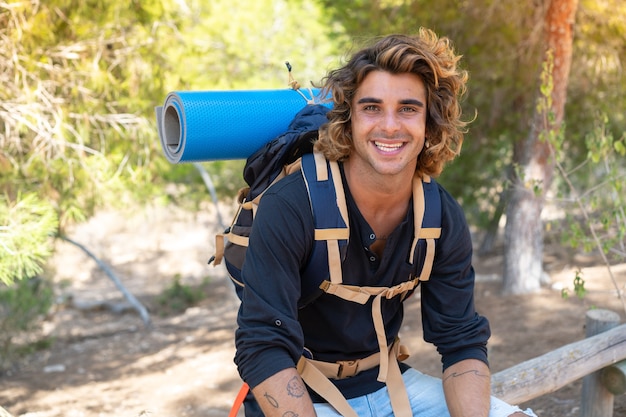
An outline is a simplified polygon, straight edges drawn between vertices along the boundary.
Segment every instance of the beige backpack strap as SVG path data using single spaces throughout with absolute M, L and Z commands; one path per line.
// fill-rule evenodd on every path
M 328 174 L 326 161 L 327 161 L 323 154 L 318 152 L 314 152 L 314 158 L 316 169 L 316 175 L 317 181 L 328 181 Z
M 440 237 L 441 229 L 431 229 L 434 230 L 438 230 L 438 234 L 426 238 L 426 245 L 427 245 L 425 258 L 424 262 L 419 278 L 420 281 L 428 281 L 431 273 L 434 261 L 435 251 L 435 239 Z
M 387 378 L 387 389 L 394 414 L 395 417 L 413 417 L 412 409 L 406 388 L 403 380 L 401 371 L 399 367 L 399 363 L 396 358 L 400 357 L 398 351 L 400 347 L 397 339 L 389 353 L 389 359 L 388 357 L 389 366 Z
M 374 326 L 377 337 L 380 350 L 380 365 L 379 374 L 377 380 L 385 383 L 391 369 L 389 361 L 390 354 L 388 352 L 387 341 L 382 314 L 382 305 L 381 307 L 382 298 L 390 299 L 396 296 L 403 296 L 418 285 L 418 280 L 414 279 L 389 288 L 384 288 L 374 297 L 372 308 L 372 314 Z M 397 360 L 392 360 L 391 365 L 397 365 Z
M 344 228 L 322 229 L 316 229 L 314 233 L 315 240 L 321 240 L 326 241 L 328 257 L 330 281 L 339 285 L 342 281 L 341 256 L 339 248 L 339 241 L 349 239 L 349 224 L 347 204 L 343 184 L 339 167 L 337 161 L 327 161 L 323 154 L 314 151 L 314 157 L 316 176 L 316 181 L 321 182 L 331 180 L 328 173 L 328 167 L 330 167 L 333 185 L 335 189 L 336 199 L 340 214 L 346 227 Z
M 404 297 L 407 293 L 415 288 L 419 284 L 419 279 L 415 278 L 392 287 L 363 287 L 333 283 L 325 280 L 319 287 L 327 293 L 335 295 L 345 300 L 355 302 L 364 305 L 372 295 L 374 298 L 372 305 L 372 317 L 379 347 L 379 362 L 380 366 L 377 380 L 380 382 L 386 382 L 388 378 L 396 371 L 391 368 L 398 365 L 395 359 L 389 362 L 390 355 L 388 349 L 382 314 L 382 298 L 390 299 L 396 296 Z
M 344 417 L 358 417 L 355 411 L 350 406 L 345 398 L 333 383 L 305 357 L 301 357 L 297 365 L 297 369 L 303 380 L 306 384 L 323 398 Z
M 216 248 L 213 263 L 214 266 L 220 265 L 224 257 L 225 241 L 226 239 L 238 245 L 248 247 L 248 242 L 246 237 L 235 235 L 231 232 L 243 207 L 246 197 L 251 187 L 244 187 L 239 190 L 237 194 L 237 201 L 239 205 L 237 210 L 231 222 L 230 226 L 227 230 L 227 232 L 215 234 L 215 244 Z
M 334 363 L 323 362 L 301 357 L 297 366 L 298 371 L 307 385 L 322 397 L 343 416 L 355 416 L 354 411 L 343 396 L 329 378 L 341 379 L 351 377 L 362 371 L 368 370 L 379 364 L 379 354 L 375 354 L 366 358 L 349 361 L 341 361 Z M 389 363 L 386 382 L 394 416 L 399 417 L 412 417 L 412 411 L 398 362 L 408 359 L 406 347 L 400 344 L 397 338 L 388 350 L 387 362 Z
M 222 260 L 224 256 L 225 242 L 225 235 L 222 233 L 218 233 L 215 237 L 215 254 L 213 260 L 214 267 L 215 266 L 220 265 Z
M 235 223 L 242 209 L 243 210 L 251 210 L 253 219 L 255 217 L 260 201 L 266 190 L 281 179 L 295 171 L 299 170 L 300 166 L 300 158 L 294 162 L 286 166 L 265 190 L 252 200 L 247 200 L 246 197 L 250 188 L 246 187 L 239 190 L 237 197 L 239 204 L 238 209 L 232 221 L 227 233 L 222 233 L 216 234 L 215 242 L 216 248 L 216 252 L 212 263 L 216 266 L 220 264 L 224 256 L 225 240 L 242 247 L 249 247 L 249 237 L 239 235 L 232 232 Z
M 414 261 L 415 249 L 419 240 L 425 209 L 425 203 L 422 179 L 416 172 L 413 178 L 412 187 L 413 185 L 413 199 L 414 221 L 414 239 L 412 243 L 409 258 L 409 263 L 413 265 Z
M 441 236 L 441 227 L 435 228 L 422 228 L 425 209 L 425 202 L 423 182 L 430 183 L 431 180 L 429 176 L 422 178 L 416 174 L 413 179 L 413 198 L 414 220 L 414 236 L 409 257 L 409 263 L 414 264 L 415 249 L 419 240 L 424 239 L 426 243 L 426 253 L 423 266 L 419 278 L 420 281 L 427 281 L 432 271 L 435 253 L 435 240 Z
M 372 317 L 379 347 L 379 371 L 377 381 L 387 383 L 392 408 L 396 417 L 402 416 L 411 417 L 412 413 L 409 400 L 398 363 L 400 346 L 397 342 L 392 345 L 391 350 L 387 345 L 387 341 L 382 314 L 382 298 L 390 299 L 396 296 L 404 297 L 419 284 L 419 279 L 415 278 L 392 287 L 362 287 L 340 284 L 324 281 L 320 287 L 326 292 L 337 296 L 343 299 L 365 305 L 370 296 L 374 297 L 372 305 Z M 401 355 L 405 358 L 409 356 L 404 350 Z

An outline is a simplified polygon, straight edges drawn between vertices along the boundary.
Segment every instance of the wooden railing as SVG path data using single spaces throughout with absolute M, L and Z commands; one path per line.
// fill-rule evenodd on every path
M 612 417 L 614 395 L 624 394 L 626 390 L 626 324 L 619 325 L 619 314 L 605 310 L 591 310 L 587 313 L 586 324 L 587 338 L 565 346 L 492 375 L 492 395 L 510 403 L 519 404 L 555 391 L 583 377 L 583 391 L 581 401 L 581 417 Z

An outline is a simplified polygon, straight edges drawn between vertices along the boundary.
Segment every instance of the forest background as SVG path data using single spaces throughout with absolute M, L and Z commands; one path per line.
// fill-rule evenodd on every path
M 0 3 L 0 278 L 4 314 L 43 314 L 50 304 L 42 303 L 31 313 L 17 309 L 15 304 L 27 305 L 18 288 L 41 291 L 46 288 L 46 264 L 54 251 L 55 243 L 74 225 L 85 222 L 100 210 L 130 207 L 149 203 L 174 204 L 198 211 L 210 197 L 200 173 L 192 164 L 171 165 L 164 159 L 156 131 L 154 110 L 170 91 L 287 88 L 288 76 L 284 61 L 290 61 L 295 79 L 305 86 L 318 81 L 353 49 L 373 37 L 394 32 L 413 33 L 422 25 L 451 38 L 470 74 L 469 91 L 463 102 L 464 113 L 472 122 L 460 155 L 438 180 L 462 203 L 472 228 L 484 233 L 482 251 L 490 251 L 493 233 L 501 225 L 511 172 L 517 169 L 512 158 L 514 145 L 528 135 L 541 87 L 547 83 L 541 78 L 544 53 L 544 16 L 549 2 L 537 0 L 495 1 L 306 0 L 210 1 L 161 0 L 131 1 L 5 1 Z M 621 0 L 580 0 L 575 22 L 572 60 L 563 128 L 554 156 L 562 170 L 547 193 L 551 207 L 563 215 L 545 218 L 546 238 L 585 250 L 603 252 L 608 265 L 625 259 L 626 222 L 624 212 L 626 105 L 626 4 Z M 216 188 L 218 199 L 230 201 L 243 183 L 241 172 L 244 161 L 202 162 Z M 589 230 L 598 231 L 601 247 L 590 236 Z M 573 281 L 574 292 L 584 292 L 579 280 Z

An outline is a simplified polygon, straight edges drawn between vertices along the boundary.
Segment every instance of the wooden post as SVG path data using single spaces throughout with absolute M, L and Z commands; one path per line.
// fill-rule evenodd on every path
M 601 379 L 602 371 L 600 370 L 583 377 L 583 381 L 581 405 L 581 417 L 613 417 L 614 395 L 606 388 Z M 588 311 L 586 315 L 586 337 L 591 337 L 611 329 L 618 326 L 620 321 L 620 316 L 616 313 L 611 311 L 598 309 Z
M 601 379 L 605 387 L 614 395 L 621 395 L 626 393 L 626 360 L 617 363 L 611 366 L 606 367 L 602 371 Z

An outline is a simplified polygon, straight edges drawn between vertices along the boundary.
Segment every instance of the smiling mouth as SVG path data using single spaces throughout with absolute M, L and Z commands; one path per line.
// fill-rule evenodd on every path
M 374 145 L 380 150 L 384 152 L 392 152 L 397 150 L 404 146 L 404 143 L 400 142 L 396 143 L 390 143 L 374 142 Z

